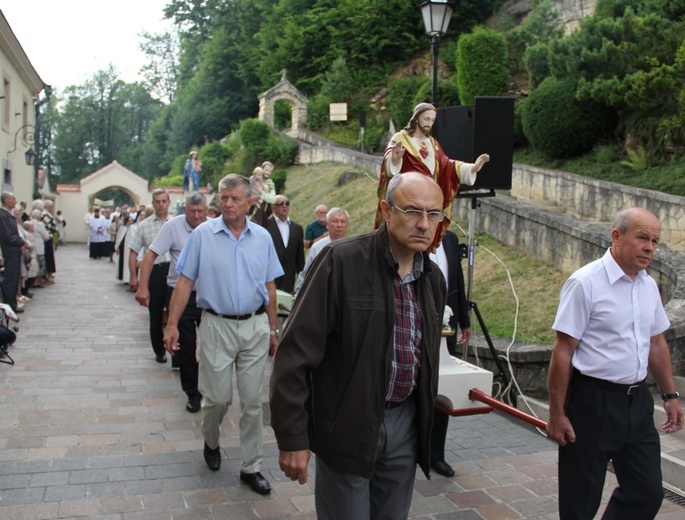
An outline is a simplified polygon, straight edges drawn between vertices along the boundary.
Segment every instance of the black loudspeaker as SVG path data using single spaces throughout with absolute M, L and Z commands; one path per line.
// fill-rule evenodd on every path
M 366 111 L 362 110 L 359 113 L 359 124 L 361 128 L 364 128 L 366 125 Z
M 468 162 L 472 162 L 472 113 L 469 107 L 463 106 L 457 106 L 453 107 L 438 108 L 435 122 L 432 129 L 432 134 L 439 142 L 443 150 L 450 158 Z
M 474 109 L 473 152 L 473 160 L 483 153 L 489 153 L 490 160 L 479 173 L 474 188 L 481 189 L 496 189 L 507 190 L 511 189 L 512 183 L 513 154 L 514 140 L 514 97 L 476 97 Z

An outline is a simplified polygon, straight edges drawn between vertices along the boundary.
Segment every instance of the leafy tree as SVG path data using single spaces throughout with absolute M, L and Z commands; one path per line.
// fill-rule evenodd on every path
M 140 45 L 141 50 L 145 53 L 148 59 L 148 63 L 144 65 L 141 71 L 145 78 L 145 86 L 152 96 L 167 102 L 173 101 L 178 84 L 179 72 L 179 62 L 178 58 L 180 50 L 178 35 L 168 31 L 161 34 L 153 35 L 146 31 L 141 34 L 144 40 Z
M 577 97 L 581 100 L 591 100 L 616 108 L 621 116 L 624 135 L 637 140 L 646 146 L 650 154 L 667 151 L 669 138 L 668 132 L 664 132 L 664 125 L 678 113 L 677 96 L 685 83 L 683 74 L 674 67 L 677 51 L 685 37 L 685 24 L 668 19 L 657 13 L 651 12 L 643 4 L 640 15 L 631 7 L 626 8 L 623 15 L 615 18 L 591 17 L 584 21 L 580 29 L 563 40 L 550 44 L 550 67 L 552 74 L 560 78 L 579 78 Z
M 506 40 L 502 34 L 476 27 L 472 33 L 463 35 L 460 37 L 457 49 L 457 82 L 461 103 L 470 106 L 474 105 L 474 96 L 499 96 L 505 92 L 509 84 L 510 79 L 507 67 L 507 45 Z
M 73 182 L 98 169 L 116 159 L 125 166 L 144 175 L 141 162 L 142 146 L 153 120 L 158 116 L 160 103 L 152 99 L 143 86 L 137 83 L 128 84 L 118 79 L 116 70 L 112 66 L 107 70 L 98 72 L 81 86 L 72 86 L 65 89 L 63 106 L 59 108 L 59 117 L 55 125 L 54 154 L 55 163 L 65 182 Z
M 504 33 L 508 44 L 509 67 L 513 75 L 526 70 L 531 74 L 526 59 L 530 47 L 546 46 L 552 41 L 563 38 L 563 25 L 559 22 L 558 11 L 550 0 L 536 0 L 534 9 L 522 24 Z M 539 80 L 544 79 L 546 75 Z

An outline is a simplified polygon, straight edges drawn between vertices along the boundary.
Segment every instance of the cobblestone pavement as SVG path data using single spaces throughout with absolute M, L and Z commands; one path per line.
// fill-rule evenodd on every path
M 201 415 L 187 413 L 177 373 L 155 362 L 147 337 L 147 311 L 136 304 L 131 291 L 114 280 L 114 264 L 88 259 L 85 245 L 68 245 L 57 251 L 57 284 L 34 290 L 34 297 L 22 315 L 17 343 L 10 350 L 16 366 L 0 365 L 0 518 L 4 520 L 84 518 L 121 519 L 196 519 L 315 518 L 312 481 L 304 486 L 286 480 L 278 469 L 277 450 L 271 428 L 265 430 L 266 457 L 262 472 L 272 482 L 273 492 L 268 498 L 257 495 L 239 481 L 240 452 L 237 434 L 237 406 L 232 406 L 222 428 L 222 468 L 217 474 L 208 470 L 202 456 Z M 557 519 L 555 446 L 533 430 L 498 413 L 451 419 L 446 456 L 458 475 L 451 479 L 435 476 L 429 481 L 418 471 L 411 514 L 414 519 Z M 658 519 L 685 519 L 685 509 L 665 500 Z M 615 480 L 609 474 L 607 494 Z

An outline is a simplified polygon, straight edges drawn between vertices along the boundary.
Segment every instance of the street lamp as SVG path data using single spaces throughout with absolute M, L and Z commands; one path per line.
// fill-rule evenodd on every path
M 433 75 L 432 88 L 432 104 L 437 107 L 437 90 L 438 68 L 438 50 L 440 38 L 444 36 L 448 27 L 453 11 L 453 10 L 448 4 L 448 0 L 426 0 L 419 6 L 422 14 L 426 32 L 431 38 Z
M 34 166 L 36 162 L 37 155 L 35 151 L 34 151 L 32 147 L 29 147 L 29 148 L 25 154 L 25 160 L 27 165 L 30 166 Z

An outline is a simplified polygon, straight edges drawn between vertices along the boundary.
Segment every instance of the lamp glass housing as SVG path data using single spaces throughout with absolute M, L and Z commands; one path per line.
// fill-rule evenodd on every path
M 435 36 L 442 37 L 446 32 L 454 10 L 448 5 L 447 0 L 428 0 L 419 6 L 420 7 L 424 23 L 426 32 L 430 37 Z

